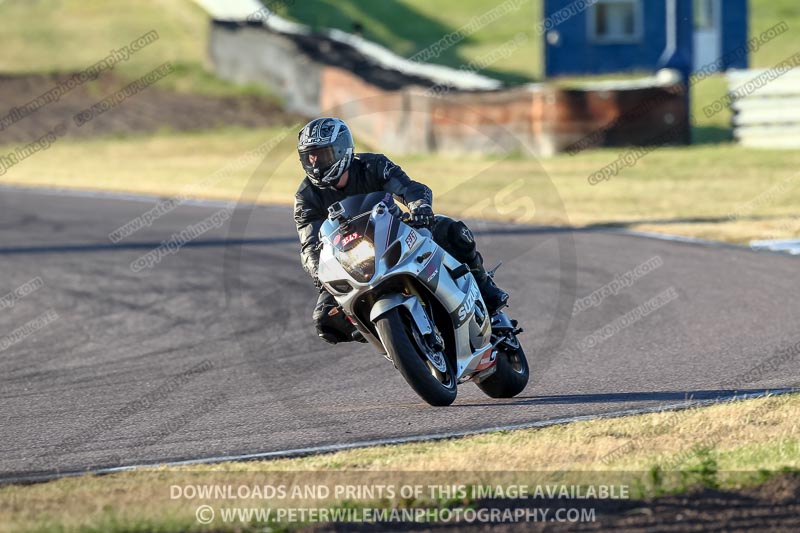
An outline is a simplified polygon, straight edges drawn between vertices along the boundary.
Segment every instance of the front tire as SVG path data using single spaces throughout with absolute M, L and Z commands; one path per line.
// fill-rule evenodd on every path
M 499 352 L 497 358 L 496 371 L 476 385 L 490 398 L 511 398 L 522 392 L 527 385 L 529 378 L 529 368 L 526 357 L 521 345 L 517 342 L 518 347 L 512 350 L 507 349 Z
M 432 406 L 447 406 L 453 403 L 457 394 L 457 385 L 452 365 L 448 357 L 444 356 L 446 372 L 442 373 L 434 367 L 413 340 L 413 331 L 409 328 L 417 328 L 411 318 L 401 311 L 405 308 L 399 307 L 390 310 L 376 321 L 375 325 L 380 337 L 398 369 L 412 389 L 424 400 Z

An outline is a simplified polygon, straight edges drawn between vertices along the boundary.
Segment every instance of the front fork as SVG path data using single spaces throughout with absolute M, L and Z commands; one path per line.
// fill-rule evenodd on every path
M 423 339 L 429 349 L 438 352 L 444 351 L 444 341 L 438 329 L 431 311 L 431 306 L 418 290 L 412 283 L 406 283 L 404 288 L 407 293 L 417 299 L 430 323 L 432 330 L 428 333 L 423 335 Z
M 501 311 L 492 316 L 491 320 L 492 334 L 492 344 L 504 344 L 509 348 L 516 351 L 520 346 L 517 335 L 523 332 L 523 328 L 518 327 L 518 321 L 511 319 L 503 312 Z

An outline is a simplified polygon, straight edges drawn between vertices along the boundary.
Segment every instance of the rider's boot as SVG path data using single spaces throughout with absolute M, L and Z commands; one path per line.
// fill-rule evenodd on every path
M 353 323 L 348 320 L 333 296 L 329 292 L 322 290 L 312 317 L 315 323 L 317 333 L 320 338 L 331 344 L 354 341 L 365 343 L 367 341 Z
M 483 259 L 480 253 L 476 252 L 474 258 L 467 263 L 477 282 L 480 291 L 490 315 L 494 315 L 508 303 L 509 295 L 495 284 L 491 276 L 487 273 L 483 264 Z

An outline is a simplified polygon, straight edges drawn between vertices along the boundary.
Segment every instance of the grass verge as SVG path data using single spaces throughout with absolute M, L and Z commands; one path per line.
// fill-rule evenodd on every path
M 4 43 L 4 53 L 0 59 L 0 72 L 36 72 L 78 70 L 99 60 L 98 53 L 103 55 L 151 29 L 158 30 L 161 42 L 120 67 L 140 74 L 167 60 L 203 65 L 206 61 L 206 46 L 208 31 L 208 14 L 192 0 L 119 0 L 111 10 L 105 0 L 38 0 L 34 2 L 0 2 L 0 18 L 5 22 L 0 29 L 0 41 Z M 513 54 L 498 58 L 487 67 L 486 74 L 511 82 L 536 80 L 542 77 L 542 38 L 533 32 L 536 23 L 542 19 L 542 0 L 528 0 L 488 3 L 483 0 L 441 0 L 435 3 L 425 0 L 398 0 L 390 2 L 369 2 L 362 0 L 314 0 L 310 1 L 270 1 L 264 3 L 283 15 L 316 28 L 325 27 L 353 31 L 354 24 L 361 26 L 365 37 L 387 47 L 402 56 L 408 57 L 475 20 L 482 20 L 478 31 L 467 34 L 429 61 L 457 68 L 486 56 L 522 31 L 532 38 Z M 792 29 L 800 26 L 800 10 L 794 0 L 750 0 L 750 35 L 756 35 L 779 21 L 786 21 Z M 798 49 L 800 34 L 791 32 L 781 37 L 779 45 L 765 47 L 753 53 L 752 64 L 757 67 L 769 67 L 786 57 L 788 50 Z M 485 19 L 480 18 L 501 4 L 504 8 Z
M 0 532 L 48 530 L 71 531 L 181 531 L 201 529 L 194 515 L 199 504 L 224 505 L 212 497 L 188 499 L 176 496 L 174 486 L 199 485 L 321 485 L 420 482 L 441 485 L 448 483 L 480 484 L 539 483 L 553 482 L 582 484 L 625 483 L 634 499 L 687 490 L 695 486 L 734 488 L 756 484 L 770 477 L 772 473 L 800 468 L 800 395 L 796 394 L 727 403 L 685 410 L 581 422 L 533 430 L 502 432 L 443 441 L 360 449 L 298 459 L 194 466 L 65 479 L 29 486 L 0 487 Z M 307 505 L 406 507 L 417 505 L 464 505 L 471 497 L 450 498 L 431 492 L 416 498 L 361 498 L 350 495 L 335 497 L 333 492 L 326 499 L 297 494 L 291 505 Z M 230 506 L 287 505 L 287 499 L 227 501 Z M 256 531 L 254 524 L 223 524 L 218 521 L 208 526 L 215 531 Z
M 207 55 L 210 22 L 208 14 L 193 0 L 144 0 L 115 2 L 112 9 L 105 0 L 38 0 L 34 2 L 0 2 L 0 40 L 5 50 L 0 59 L 0 74 L 59 73 L 78 72 L 102 60 L 113 50 L 119 50 L 141 36 L 153 30 L 158 33 L 158 40 L 131 54 L 129 58 L 116 64 L 113 71 L 124 78 L 136 79 L 169 60 L 175 67 L 172 74 L 159 82 L 159 86 L 186 92 L 221 96 L 226 95 L 253 94 L 272 96 L 264 87 L 253 85 L 239 85 L 222 80 L 213 74 Z M 37 95 L 27 95 L 30 100 Z
M 737 243 L 758 239 L 797 237 L 800 227 L 796 207 L 800 202 L 800 152 L 753 150 L 725 144 L 688 147 L 666 147 L 653 151 L 608 181 L 592 186 L 586 178 L 621 155 L 617 150 L 596 150 L 538 161 L 516 156 L 500 157 L 413 156 L 393 158 L 414 178 L 427 183 L 434 191 L 438 211 L 462 218 L 484 218 L 534 224 L 574 225 L 580 227 L 603 225 L 691 236 Z M 171 196 L 190 189 L 193 196 L 254 202 L 290 204 L 301 176 L 290 129 L 233 130 L 192 133 L 168 133 L 130 138 L 75 141 L 66 137 L 8 169 L 0 178 L 0 183 L 113 190 Z M 239 166 L 237 162 L 250 150 L 279 138 L 284 138 L 273 150 Z M 238 167 L 221 179 L 208 179 L 214 172 L 232 164 Z M 12 151 L 14 146 L 0 147 L 0 156 Z
M 316 28 L 323 27 L 352 31 L 354 24 L 362 26 L 365 37 L 387 47 L 400 55 L 408 57 L 433 44 L 449 33 L 468 25 L 472 20 L 479 20 L 497 6 L 503 6 L 500 16 L 489 16 L 490 22 L 481 25 L 479 30 L 466 36 L 429 61 L 457 68 L 486 56 L 521 32 L 528 33 L 532 38 L 513 54 L 498 59 L 486 67 L 483 73 L 511 83 L 541 79 L 543 75 L 543 38 L 532 32 L 536 23 L 543 19 L 543 0 L 523 0 L 516 2 L 486 2 L 482 0 L 441 0 L 435 3 L 424 0 L 401 0 L 390 2 L 366 2 L 358 0 L 317 0 L 312 2 L 265 2 L 283 15 Z M 800 27 L 800 10 L 794 0 L 750 0 L 749 30 L 751 35 L 757 35 L 779 21 L 786 21 L 791 28 Z M 757 50 L 751 59 L 752 66 L 769 68 L 800 47 L 800 34 L 793 32 L 782 37 L 780 45 Z

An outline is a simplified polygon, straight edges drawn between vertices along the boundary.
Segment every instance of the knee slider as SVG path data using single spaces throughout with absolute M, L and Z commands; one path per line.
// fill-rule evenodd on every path
M 476 246 L 473 234 L 469 228 L 462 221 L 456 221 L 450 225 L 448 233 L 449 240 L 455 249 L 457 249 L 460 254 L 466 257 L 472 257 L 476 250 Z

